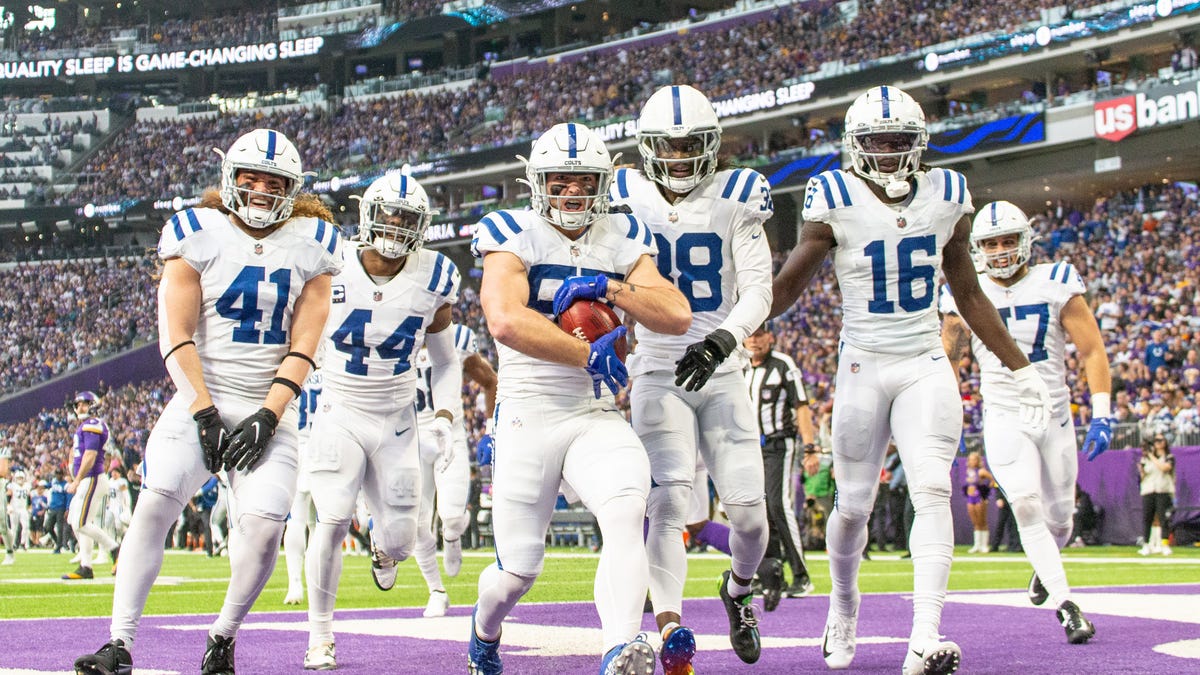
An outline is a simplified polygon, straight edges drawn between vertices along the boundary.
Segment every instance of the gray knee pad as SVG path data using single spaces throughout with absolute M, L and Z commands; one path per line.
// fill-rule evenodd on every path
M 1013 516 L 1019 528 L 1034 526 L 1045 520 L 1045 515 L 1040 498 L 1036 495 L 1027 494 L 1014 496 L 1010 500 Z
M 730 528 L 740 536 L 749 539 L 766 538 L 767 522 L 766 518 L 765 503 L 761 501 L 756 505 L 749 506 L 743 505 L 725 504 L 724 508 L 730 524 Z
M 948 512 L 950 508 L 950 485 L 948 479 L 944 482 L 938 482 L 915 485 L 910 484 L 910 495 L 915 513 L 944 511 Z
M 691 487 L 688 483 L 677 485 L 661 485 L 652 487 L 646 505 L 646 511 L 652 527 L 656 532 L 677 534 L 681 537 L 690 507 Z
M 468 515 L 464 512 L 463 514 L 448 518 L 443 518 L 442 523 L 443 537 L 447 539 L 454 540 L 458 539 L 466 529 L 469 523 Z
M 417 521 L 415 513 L 410 517 L 405 516 L 389 518 L 385 523 L 376 518 L 372 532 L 372 543 L 387 555 L 397 561 L 402 561 L 411 556 L 415 544 L 417 531 Z
M 844 488 L 839 485 L 835 494 L 834 503 L 834 510 L 847 524 L 856 525 L 866 522 L 873 508 L 873 500 L 870 486 L 849 486 Z

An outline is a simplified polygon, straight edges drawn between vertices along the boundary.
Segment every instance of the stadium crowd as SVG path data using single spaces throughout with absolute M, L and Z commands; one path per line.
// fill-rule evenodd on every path
M 1069 259 L 1085 279 L 1114 369 L 1114 415 L 1122 422 L 1141 422 L 1144 435 L 1162 431 L 1173 436 L 1200 433 L 1200 344 L 1200 318 L 1195 309 L 1200 300 L 1200 193 L 1192 185 L 1153 185 L 1100 197 L 1092 205 L 1051 205 L 1033 218 L 1038 236 L 1033 263 Z M 154 335 L 152 280 L 144 260 L 121 260 L 98 264 L 82 262 L 24 265 L 0 274 L 8 291 L 0 301 L 0 319 L 6 328 L 0 342 L 0 364 L 4 369 L 1 391 L 12 392 Z M 832 399 L 835 356 L 840 328 L 838 291 L 828 264 L 798 303 L 776 322 L 779 349 L 794 357 L 804 374 L 811 399 L 822 404 Z M 982 428 L 978 364 L 968 355 L 960 365 L 966 432 L 975 434 Z M 487 332 L 476 290 L 467 284 L 455 312 L 455 320 L 476 330 L 483 355 L 495 363 L 495 347 Z M 1088 390 L 1075 363 L 1067 369 L 1077 426 L 1086 426 L 1091 418 Z M 480 435 L 485 420 L 479 411 L 469 417 L 473 439 Z M 474 401 L 478 391 L 467 390 L 467 402 Z M 38 320 L 29 322 L 29 306 Z
M 100 357 L 120 351 L 155 335 L 156 316 L 153 308 L 154 284 L 146 261 L 101 259 L 39 264 L 20 264 L 0 274 L 0 326 L 4 327 L 0 341 L 0 396 L 29 387 L 59 374 L 85 366 Z
M 979 3 L 959 3 L 948 0 L 910 0 L 863 7 L 848 21 L 831 2 L 792 4 L 758 15 L 751 22 L 709 31 L 695 30 L 656 45 L 638 44 L 555 61 L 538 62 L 517 73 L 504 67 L 462 89 L 363 101 L 350 100 L 331 113 L 313 108 L 269 113 L 258 111 L 221 117 L 137 123 L 90 160 L 81 173 L 88 178 L 63 203 L 107 203 L 128 197 L 161 198 L 193 194 L 214 181 L 211 147 L 225 147 L 246 125 L 270 125 L 296 140 L 305 164 L 330 171 L 377 168 L 402 159 L 414 161 L 528 141 L 538 131 L 525 120 L 574 118 L 592 123 L 635 114 L 651 88 L 668 72 L 668 80 L 704 82 L 710 98 L 717 100 L 774 87 L 790 79 L 816 72 L 822 63 L 854 64 L 903 53 L 960 37 L 1003 28 L 991 24 L 983 12 L 967 11 Z M 1017 0 L 1011 6 L 1010 20 L 1019 25 L 1036 18 L 1047 0 Z M 580 83 L 587 84 L 588 96 L 579 96 Z M 878 35 L 892 36 L 883 42 L 865 37 Z M 508 101 L 508 114 L 496 115 Z

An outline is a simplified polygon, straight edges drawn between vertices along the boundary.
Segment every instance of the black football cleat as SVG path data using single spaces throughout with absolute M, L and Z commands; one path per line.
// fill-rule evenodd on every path
M 230 637 L 208 635 L 207 646 L 201 668 L 202 675 L 235 675 L 234 660 L 235 637 Z
M 1071 601 L 1065 601 L 1057 610 L 1056 614 L 1060 623 L 1064 627 L 1069 644 L 1083 644 L 1095 635 L 1095 627 L 1082 613 L 1079 607 Z
M 763 598 L 765 611 L 772 612 L 778 607 L 785 589 L 785 583 L 782 563 L 776 558 L 764 558 L 760 564 L 757 575 L 761 582 L 761 593 Z
M 62 579 L 67 580 L 94 579 L 94 574 L 91 567 L 85 567 L 81 565 L 73 572 L 62 575 Z
M 1040 579 L 1035 571 L 1030 580 L 1027 591 L 1028 597 L 1032 604 L 1036 606 L 1040 606 L 1044 604 L 1049 597 L 1049 593 L 1040 580 Z
M 123 640 L 114 639 L 104 645 L 95 653 L 82 656 L 76 659 L 74 663 L 76 675 L 133 675 L 133 666 L 131 656 Z
M 728 591 L 728 583 L 731 576 L 731 570 L 724 570 L 719 586 L 719 595 L 725 608 L 730 624 L 730 641 L 735 652 L 742 661 L 749 664 L 757 662 L 761 653 L 761 645 L 758 627 L 758 620 L 751 602 L 753 597 L 750 593 L 734 598 Z

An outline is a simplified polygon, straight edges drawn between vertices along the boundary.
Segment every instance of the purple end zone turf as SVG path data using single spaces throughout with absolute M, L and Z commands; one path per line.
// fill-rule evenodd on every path
M 1187 612 L 1199 604 L 1200 585 L 1091 589 L 1075 592 L 1075 599 L 1097 626 L 1097 635 L 1089 645 L 1069 646 L 1051 609 L 1030 607 L 1022 591 L 953 593 L 945 606 L 942 632 L 963 647 L 962 673 L 1157 673 L 1200 672 L 1200 644 L 1182 648 L 1190 658 L 1157 652 L 1155 646 L 1197 638 L 1200 612 Z M 335 616 L 339 673 L 465 673 L 470 607 L 455 606 L 446 618 L 423 619 L 420 608 L 340 611 Z M 753 673 L 761 675 L 827 672 L 818 646 L 829 602 L 826 596 L 784 600 L 776 612 L 760 614 L 764 646 L 761 659 L 754 667 L 741 663 L 728 646 L 727 619 L 717 599 L 687 600 L 684 607 L 685 622 L 696 631 L 699 649 L 694 662 L 698 673 Z M 501 650 L 507 673 L 593 673 L 600 662 L 599 623 L 592 605 L 585 603 L 518 605 L 506 625 Z M 76 655 L 99 648 L 107 636 L 107 619 L 2 620 L 0 630 L 6 638 L 0 668 L 37 672 L 68 672 Z M 304 612 L 252 613 L 239 637 L 236 655 L 239 673 L 301 673 L 307 636 Z M 856 672 L 895 674 L 900 671 L 911 621 L 911 601 L 903 594 L 864 595 L 859 619 L 859 645 L 853 667 Z M 155 617 L 145 618 L 133 655 L 139 673 L 145 669 L 189 673 L 198 669 L 211 616 Z M 652 618 L 646 614 L 643 628 L 652 631 Z

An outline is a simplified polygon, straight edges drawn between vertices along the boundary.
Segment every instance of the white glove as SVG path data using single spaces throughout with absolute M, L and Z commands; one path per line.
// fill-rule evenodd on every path
M 435 464 L 435 470 L 440 473 L 445 473 L 453 459 L 454 451 L 452 436 L 452 421 L 443 416 L 437 416 L 429 427 L 428 432 L 438 446 L 438 452 Z
M 1026 426 L 1028 430 L 1034 433 L 1040 433 L 1046 429 L 1050 414 L 1050 395 L 1049 390 L 1045 382 L 1037 372 L 1034 366 L 1032 364 L 1012 372 L 1018 388 L 1018 400 L 1021 423 Z

